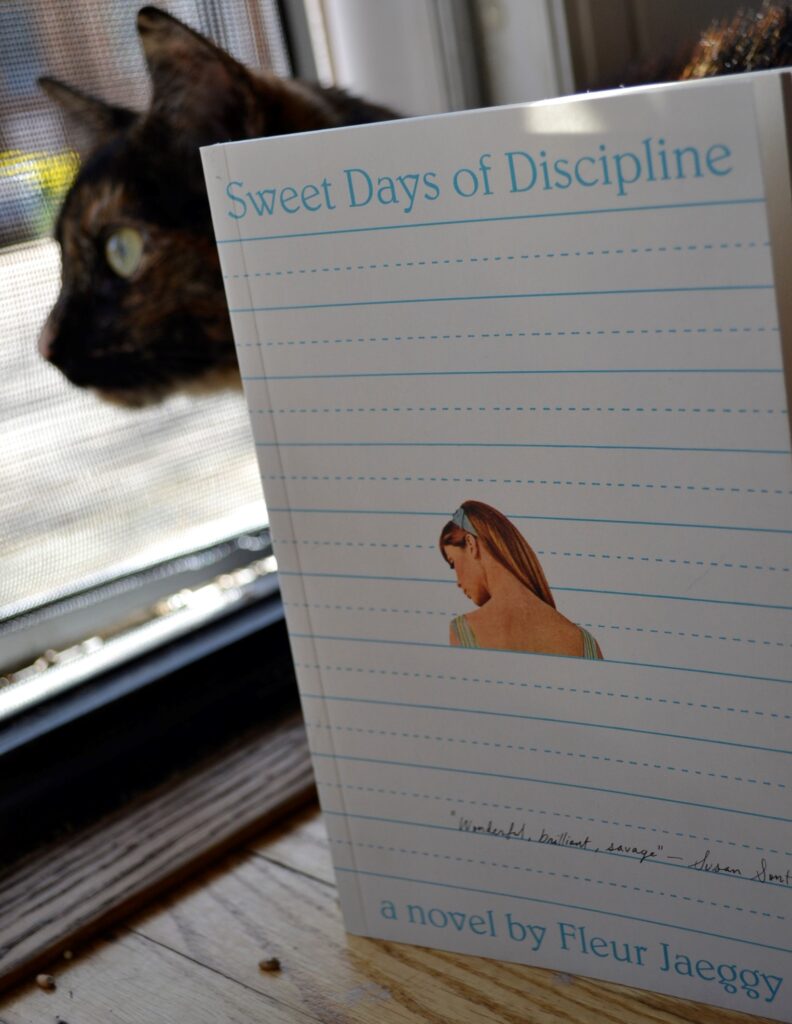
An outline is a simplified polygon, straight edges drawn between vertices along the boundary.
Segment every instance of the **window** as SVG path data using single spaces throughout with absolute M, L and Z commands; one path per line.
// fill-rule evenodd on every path
M 266 517 L 244 404 L 234 392 L 197 400 L 177 395 L 159 406 L 133 411 L 112 407 L 73 387 L 37 355 L 34 341 L 59 288 L 58 250 L 48 236 L 59 202 L 76 168 L 75 138 L 35 80 L 45 73 L 114 103 L 141 109 L 147 105 L 148 80 L 134 30 L 139 0 L 75 0 L 65 5 L 43 0 L 6 0 L 0 7 L 0 357 L 2 448 L 0 459 L 2 570 L 0 577 L 0 719 L 146 649 L 216 618 L 270 585 L 262 582 L 274 571 L 266 528 Z M 399 4 L 351 0 L 161 0 L 168 11 L 217 41 L 247 65 L 290 73 L 285 31 L 300 71 L 327 84 L 337 84 L 410 114 L 481 105 L 539 98 L 615 82 L 632 62 L 643 65 L 688 48 L 712 17 L 732 15 L 737 0 L 702 0 L 694 13 L 684 0 L 658 5 L 642 0 L 400 0 Z
M 45 74 L 114 103 L 142 110 L 147 104 L 148 82 L 134 27 L 139 2 L 78 0 L 66 5 L 42 0 L 7 0 L 0 8 L 0 338 L 2 449 L 0 464 L 2 559 L 0 597 L 0 716 L 49 691 L 43 680 L 65 674 L 49 671 L 101 646 L 116 618 L 137 623 L 143 610 L 186 583 L 197 586 L 196 557 L 207 575 L 229 573 L 267 554 L 266 518 L 244 405 L 233 391 L 197 401 L 179 395 L 158 406 L 136 411 L 113 407 L 74 387 L 37 355 L 35 340 L 59 289 L 59 252 L 49 235 L 60 201 L 78 165 L 73 136 L 57 107 L 39 89 L 36 78 Z M 288 73 L 289 65 L 275 3 L 259 0 L 221 4 L 218 0 L 172 0 L 167 10 L 211 37 L 245 63 Z M 133 578 L 146 585 L 134 597 Z M 206 593 L 192 605 L 212 603 Z M 75 614 L 90 606 L 90 617 Z

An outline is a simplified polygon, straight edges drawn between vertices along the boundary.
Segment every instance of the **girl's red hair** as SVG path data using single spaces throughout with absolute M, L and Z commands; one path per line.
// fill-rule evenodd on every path
M 509 519 L 492 506 L 473 500 L 466 500 L 461 506 L 477 537 L 493 557 L 535 595 L 552 607 L 556 607 L 553 596 L 537 556 L 526 540 Z M 442 530 L 439 541 L 440 550 L 445 559 L 444 546 L 464 547 L 466 531 L 449 519 Z

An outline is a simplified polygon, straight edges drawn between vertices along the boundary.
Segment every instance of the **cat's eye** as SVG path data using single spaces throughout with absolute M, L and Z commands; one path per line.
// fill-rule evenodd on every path
M 130 278 L 136 271 L 140 265 L 143 256 L 144 242 L 142 235 L 138 230 L 130 227 L 123 227 L 114 231 L 108 238 L 105 244 L 105 256 L 108 264 L 117 275 L 123 278 Z

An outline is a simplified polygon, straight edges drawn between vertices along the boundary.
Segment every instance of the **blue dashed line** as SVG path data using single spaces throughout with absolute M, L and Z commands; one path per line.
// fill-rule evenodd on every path
M 598 824 L 616 828 L 633 829 L 640 832 L 717 844 L 734 848 L 782 856 L 792 857 L 792 851 L 786 851 L 686 832 L 677 831 L 615 820 L 598 818 L 532 807 L 527 807 L 493 801 L 478 800 L 397 789 L 343 783 L 317 778 L 318 785 L 351 791 L 371 793 L 384 796 L 396 796 L 469 806 L 557 818 L 583 823 Z
M 671 558 L 655 556 L 624 554 L 564 551 L 536 548 L 537 554 L 544 556 L 565 557 L 609 560 L 704 567 L 722 567 L 786 573 L 792 572 L 792 567 L 754 564 Z M 308 538 L 298 539 L 278 539 L 278 546 L 289 544 L 294 545 L 304 545 L 342 547 L 361 547 L 370 548 L 416 550 L 437 550 L 435 544 L 373 542 L 316 540 Z
M 740 637 L 705 633 L 687 632 L 654 628 L 608 624 L 595 624 L 588 622 L 580 624 L 588 628 L 607 629 L 618 631 L 640 633 L 687 638 L 739 642 L 757 646 L 784 648 L 792 647 L 792 644 L 777 641 L 759 640 L 752 638 Z
M 682 328 L 624 328 L 607 330 L 603 329 L 544 331 L 528 331 L 520 330 L 435 334 L 418 334 L 329 338 L 252 341 L 236 341 L 237 347 L 276 347 L 329 345 L 382 342 L 421 342 L 526 338 L 559 338 L 638 336 L 683 336 L 712 334 L 719 335 L 778 333 L 778 326 L 759 326 L 698 327 Z
M 749 569 L 787 573 L 792 571 L 792 567 L 778 566 L 754 565 L 747 563 L 719 562 L 715 561 L 667 558 L 656 556 L 582 552 L 564 551 L 558 551 L 550 549 L 537 549 L 538 554 L 545 556 L 567 557 L 612 560 L 618 561 L 620 560 L 662 564 L 695 566 L 700 567 L 719 567 Z
M 314 540 L 309 540 L 279 539 L 279 545 L 288 544 L 296 545 L 307 544 L 326 546 L 345 547 L 366 547 L 371 548 L 417 550 L 425 549 L 436 550 L 436 545 L 432 544 L 428 545 L 420 544 L 404 544 L 381 542 L 324 541 Z
M 309 669 L 365 675 L 434 680 L 441 682 L 455 682 L 536 690 L 583 696 L 592 696 L 704 710 L 742 714 L 780 720 L 791 720 L 792 715 L 766 711 L 637 694 L 583 687 L 565 686 L 459 675 L 449 673 L 439 674 L 327 664 L 295 662 L 295 666 Z
M 726 414 L 730 413 L 771 415 L 788 413 L 785 409 L 734 408 L 650 406 L 573 406 L 551 405 L 536 406 L 508 405 L 490 406 L 377 406 L 315 407 L 290 407 L 250 409 L 251 414 L 260 415 L 312 414 L 395 413 L 472 413 L 480 412 L 493 413 L 534 412 L 545 413 L 549 412 L 618 413 L 715 413 Z
M 585 622 L 580 624 L 588 629 L 606 629 L 652 635 L 673 636 L 687 638 L 737 642 L 758 646 L 785 648 L 792 647 L 792 643 L 777 641 L 759 640 L 752 638 L 678 631 L 655 628 Z M 423 616 L 440 615 L 450 619 L 451 615 L 446 609 L 394 608 L 313 602 L 291 602 L 283 601 L 284 606 L 318 610 L 334 610 L 360 613 L 413 614 Z
M 616 764 L 622 767 L 637 767 L 742 783 L 754 784 L 772 788 L 787 789 L 787 784 L 747 777 L 730 775 L 723 773 L 641 761 L 575 751 L 566 751 L 555 749 L 474 739 L 469 737 L 457 737 L 434 734 L 369 728 L 320 722 L 305 722 L 310 729 L 363 734 L 373 736 L 452 743 L 462 746 L 475 746 L 501 750 L 536 753 L 545 756 L 554 756 L 579 760 Z
M 588 876 L 521 865 L 517 865 L 477 858 L 470 858 L 454 855 L 389 846 L 385 844 L 369 843 L 333 838 L 330 841 L 339 845 L 346 845 L 356 849 L 370 849 L 460 863 L 507 869 L 549 877 L 558 878 L 640 893 L 728 910 L 784 921 L 784 916 L 719 902 L 698 897 L 686 896 L 661 890 L 645 888 L 629 884 L 594 878 Z
M 379 263 L 359 263 L 309 268 L 295 268 L 223 275 L 224 280 L 297 276 L 308 276 L 317 274 L 379 270 L 423 268 L 429 266 L 458 266 L 466 263 L 511 262 L 532 262 L 536 260 L 570 257 L 589 257 L 619 255 L 639 255 L 655 253 L 709 251 L 731 249 L 752 249 L 769 247 L 769 241 L 758 242 L 732 243 L 655 246 L 626 247 L 595 250 L 591 249 L 478 256 L 428 259 L 396 260 Z
M 792 495 L 792 490 L 782 489 L 739 487 L 720 485 L 705 485 L 573 480 L 554 480 L 538 478 L 498 478 L 422 475 L 400 475 L 395 476 L 376 474 L 371 475 L 305 474 L 262 474 L 262 479 L 283 481 L 350 482 L 378 482 L 500 484 L 528 486 L 563 486 L 596 487 L 619 489 L 643 489 L 686 492 L 761 494 L 787 496 Z

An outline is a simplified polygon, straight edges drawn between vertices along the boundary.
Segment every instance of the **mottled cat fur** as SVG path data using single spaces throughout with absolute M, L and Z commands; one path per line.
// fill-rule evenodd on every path
M 657 59 L 629 69 L 615 81 L 608 83 L 609 87 L 645 84 L 661 81 L 689 80 L 779 68 L 792 65 L 792 7 L 775 5 L 768 0 L 757 10 L 741 9 L 733 18 L 714 23 L 703 33 L 694 48 L 677 55 L 659 55 Z
M 729 22 L 714 25 L 704 34 L 681 70 L 672 77 L 687 80 L 784 67 L 792 64 L 792 8 L 766 4 L 757 12 L 741 11 Z
M 154 7 L 141 9 L 136 23 L 154 89 L 150 109 L 143 115 L 104 104 L 49 78 L 40 81 L 45 90 L 88 130 L 92 141 L 76 180 L 67 195 L 57 221 L 56 236 L 62 251 L 62 290 L 39 339 L 40 352 L 77 385 L 94 389 L 104 398 L 127 405 L 141 405 L 158 400 L 175 389 L 207 390 L 238 382 L 236 360 L 199 155 L 199 146 L 218 142 L 392 119 L 394 112 L 340 92 L 266 74 L 254 74 L 196 32 Z M 106 238 L 121 226 L 135 227 L 145 239 L 143 261 L 131 278 L 122 278 L 109 267 L 104 254 Z
M 391 119 L 395 113 L 335 90 L 251 72 L 193 30 L 156 8 L 144 7 L 138 15 L 138 30 L 153 85 L 151 107 L 144 115 L 110 107 L 50 79 L 41 80 L 48 93 L 89 130 L 92 139 L 83 166 L 64 203 L 55 231 L 64 257 L 62 291 L 39 339 L 40 349 L 73 383 L 96 390 L 102 397 L 128 405 L 144 405 L 177 389 L 200 391 L 238 383 L 235 355 L 198 151 L 202 144 Z M 792 10 L 766 5 L 756 14 L 741 13 L 731 23 L 710 27 L 688 59 L 625 80 L 691 79 L 792 64 Z M 119 278 L 105 261 L 104 244 L 110 233 L 128 224 L 144 236 L 143 262 L 130 279 Z

